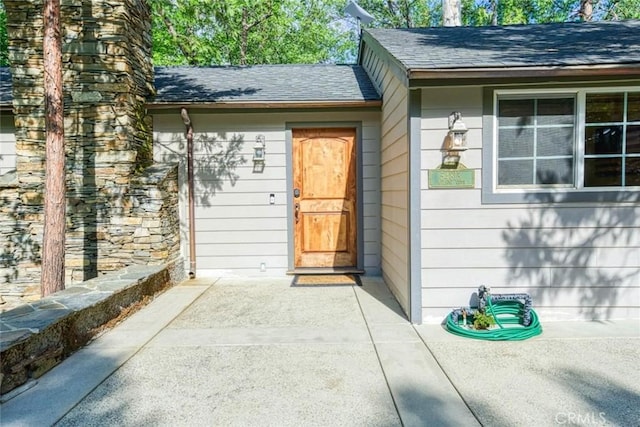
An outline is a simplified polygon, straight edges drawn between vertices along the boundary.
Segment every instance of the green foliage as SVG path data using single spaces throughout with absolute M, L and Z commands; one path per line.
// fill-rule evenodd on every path
M 156 65 L 242 65 L 272 63 L 301 63 L 344 62 L 356 46 L 354 32 L 343 23 L 342 0 L 230 0 L 215 2 L 205 2 L 197 0 L 153 0 L 151 4 L 153 9 L 153 56 Z
M 473 325 L 475 329 L 480 330 L 488 329 L 495 324 L 495 320 L 493 316 L 479 311 L 473 312 Z
M 436 26 L 440 25 L 442 18 L 442 0 L 401 0 L 399 1 L 361 0 L 356 2 L 376 19 L 368 27 L 385 28 L 411 28 Z
M 8 53 L 8 40 L 6 20 L 6 12 L 4 7 L 4 3 L 0 2 L 0 66 L 9 66 Z
M 477 26 L 490 25 L 493 21 L 496 25 L 527 24 L 575 21 L 580 20 L 580 0 L 462 0 L 462 19 L 463 25 Z M 593 20 L 640 19 L 640 2 L 636 0 L 593 0 Z
M 620 20 L 625 19 L 640 19 L 640 2 L 637 0 L 611 0 L 613 1 L 603 3 L 609 3 L 608 7 L 604 8 L 603 19 L 609 20 L 616 19 Z
M 300 63 L 353 62 L 357 55 L 357 30 L 355 20 L 344 13 L 347 0 L 148 0 L 152 8 L 153 56 L 155 65 L 244 65 L 270 63 Z M 572 21 L 580 20 L 580 0 L 462 0 L 462 24 L 471 26 L 521 24 Z M 376 18 L 368 27 L 425 27 L 442 25 L 442 0 L 358 0 L 360 5 Z M 640 0 L 593 0 L 593 20 L 640 19 Z M 0 66 L 8 66 L 8 46 L 5 7 L 0 1 Z

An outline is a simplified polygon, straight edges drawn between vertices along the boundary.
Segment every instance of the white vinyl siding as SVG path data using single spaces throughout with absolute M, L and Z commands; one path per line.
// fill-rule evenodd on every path
M 367 72 L 384 99 L 382 110 L 381 127 L 381 179 L 380 183 L 381 193 L 381 264 L 383 278 L 405 312 L 408 313 L 410 304 L 408 207 L 409 190 L 408 185 L 408 90 L 385 63 L 367 48 L 363 54 L 363 64 Z
M 532 203 L 483 204 L 481 174 L 483 166 L 483 98 L 483 89 L 478 87 L 422 89 L 422 182 L 421 205 L 422 281 L 423 317 L 425 321 L 439 322 L 455 307 L 468 306 L 479 285 L 486 285 L 495 293 L 528 293 L 533 296 L 534 307 L 544 321 L 553 319 L 636 318 L 640 316 L 640 208 L 639 202 L 604 202 L 595 197 L 590 202 L 576 203 L 549 200 L 543 196 L 532 196 Z M 467 137 L 468 148 L 460 162 L 476 172 L 475 189 L 428 189 L 428 170 L 437 167 L 442 160 L 441 146 L 448 131 L 447 118 L 452 111 L 460 111 L 469 130 Z
M 380 56 L 376 55 L 367 44 L 362 53 L 362 65 L 379 94 L 384 93 L 384 88 L 383 84 L 385 75 L 389 72 L 388 67 Z
M 283 276 L 288 268 L 288 226 L 286 125 L 293 122 L 317 123 L 362 122 L 362 177 L 364 261 L 366 274 L 380 275 L 379 154 L 379 112 L 331 112 L 320 113 L 288 113 L 274 112 L 252 113 L 190 113 L 194 128 L 194 148 L 196 208 L 195 216 L 197 264 L 198 275 L 235 276 Z M 183 256 L 188 259 L 188 224 L 186 182 L 186 142 L 183 125 L 179 113 L 154 113 L 155 160 L 159 162 L 179 162 L 181 187 L 181 235 Z M 265 135 L 265 166 L 262 172 L 254 172 L 252 158 L 257 135 Z M 270 204 L 270 193 L 275 196 L 275 205 Z M 259 271 L 263 262 L 267 272 Z
M 16 163 L 15 130 L 13 116 L 10 112 L 0 112 L 0 175 L 16 168 Z

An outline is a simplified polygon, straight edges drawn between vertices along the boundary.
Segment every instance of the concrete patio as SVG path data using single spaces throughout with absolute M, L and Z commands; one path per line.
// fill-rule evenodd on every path
M 605 425 L 637 425 L 640 420 L 640 375 L 636 369 L 640 354 L 640 325 L 638 321 L 599 323 L 543 323 L 543 335 L 524 342 L 490 342 L 465 339 L 447 333 L 440 325 L 410 325 L 380 278 L 363 277 L 363 286 L 315 287 L 291 287 L 291 278 L 259 279 L 201 279 L 186 281 L 164 293 L 151 304 L 100 337 L 35 382 L 26 385 L 1 406 L 2 426 L 178 425 L 307 426 L 345 425 L 354 426 L 490 426 L 586 424 Z

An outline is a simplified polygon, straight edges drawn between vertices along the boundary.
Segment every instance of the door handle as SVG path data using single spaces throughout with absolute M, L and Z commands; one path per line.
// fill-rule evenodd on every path
M 294 214 L 296 225 L 299 221 L 299 215 L 300 207 L 299 203 L 295 203 L 295 210 Z

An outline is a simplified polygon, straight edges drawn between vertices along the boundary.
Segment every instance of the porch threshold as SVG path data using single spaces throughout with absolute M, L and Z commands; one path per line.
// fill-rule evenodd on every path
M 365 274 L 365 270 L 352 267 L 326 268 L 314 268 L 306 267 L 304 268 L 295 268 L 286 272 L 287 275 L 317 275 L 319 274 L 324 275 L 337 274 L 335 275 L 346 274 Z

